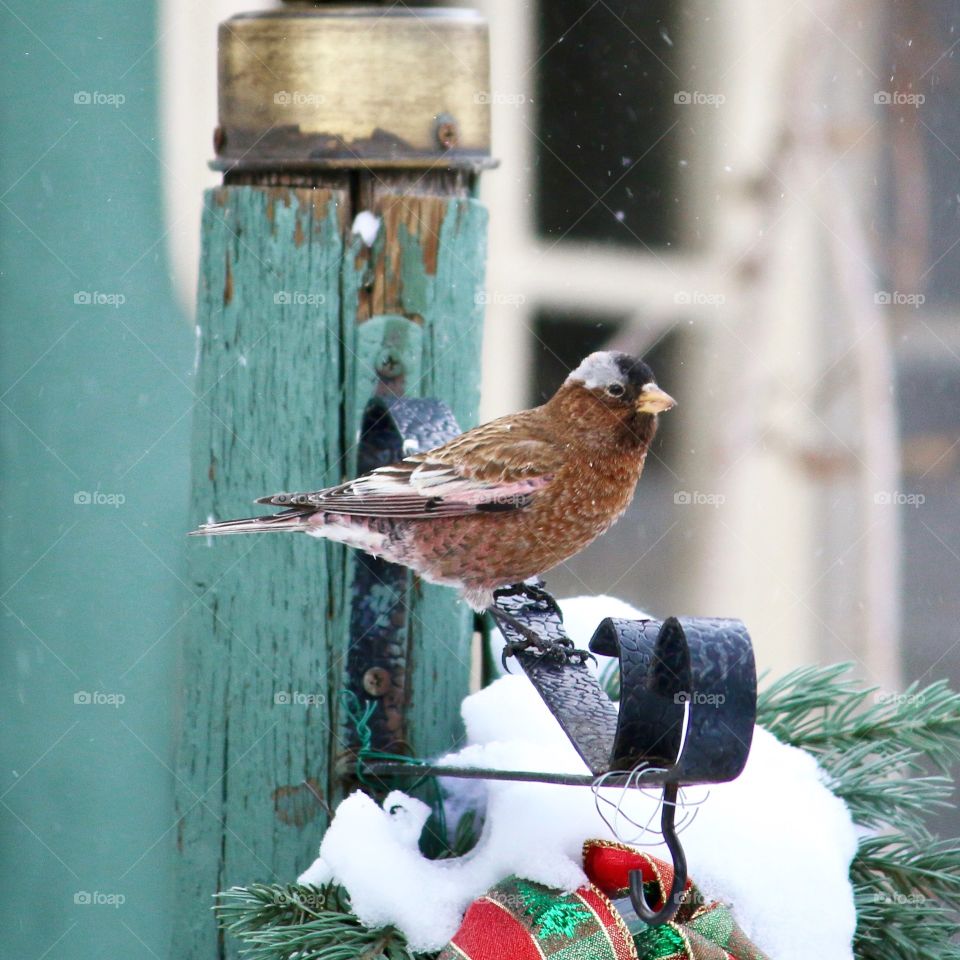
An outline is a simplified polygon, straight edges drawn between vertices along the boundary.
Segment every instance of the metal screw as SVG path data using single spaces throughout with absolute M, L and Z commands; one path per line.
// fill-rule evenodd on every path
M 384 351 L 378 358 L 376 366 L 377 374 L 384 379 L 392 380 L 401 376 L 403 372 L 403 362 L 390 351 Z
M 370 696 L 377 697 L 383 696 L 390 687 L 390 676 L 387 670 L 381 667 L 374 667 L 369 669 L 364 673 L 362 682 L 364 689 Z
M 437 117 L 437 121 L 435 133 L 438 143 L 445 149 L 450 149 L 456 146 L 459 140 L 459 128 L 456 119 L 448 114 L 442 114 Z

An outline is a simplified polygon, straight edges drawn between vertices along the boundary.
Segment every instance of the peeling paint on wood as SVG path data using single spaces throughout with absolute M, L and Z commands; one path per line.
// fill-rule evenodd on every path
M 295 816 L 280 816 L 274 798 L 279 785 L 298 785 L 308 778 L 326 784 L 334 740 L 331 713 L 342 654 L 345 557 L 340 549 L 302 537 L 245 537 L 191 546 L 191 578 L 207 602 L 192 606 L 182 660 L 182 719 L 177 766 L 177 813 L 182 822 L 175 941 L 180 957 L 215 957 L 218 937 L 209 908 L 212 892 L 235 883 L 293 877 L 311 858 L 326 815 L 309 793 Z M 326 191 L 223 188 L 207 194 L 198 317 L 202 340 L 194 416 L 192 507 L 194 520 L 254 513 L 250 501 L 261 492 L 337 482 L 343 472 L 340 422 L 342 331 L 339 285 L 343 244 L 338 209 L 346 197 Z M 297 234 L 311 238 L 298 247 Z
M 235 185 L 207 193 L 198 313 L 201 347 L 194 417 L 192 520 L 255 514 L 251 499 L 265 493 L 338 483 L 353 470 L 360 413 L 369 395 L 387 390 L 445 399 L 464 428 L 476 422 L 478 395 L 486 212 L 475 200 L 375 195 L 374 210 L 385 223 L 372 250 L 348 233 L 352 215 L 348 191 Z M 256 881 L 291 881 L 312 861 L 328 819 L 327 799 L 335 805 L 341 788 L 333 766 L 341 749 L 338 709 L 346 644 L 352 562 L 346 548 L 301 536 L 264 535 L 191 543 L 191 578 L 207 601 L 189 609 L 182 658 L 182 720 L 177 760 L 178 918 L 174 936 L 178 957 L 235 956 L 236 944 L 219 941 L 209 906 L 215 890 Z M 450 590 L 415 583 L 412 589 L 409 731 L 417 755 L 433 756 L 453 746 L 460 735 L 459 702 L 468 690 L 472 615 Z

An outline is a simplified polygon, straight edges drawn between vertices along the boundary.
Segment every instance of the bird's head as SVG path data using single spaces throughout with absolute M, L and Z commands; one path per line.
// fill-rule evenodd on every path
M 675 406 L 674 399 L 657 386 L 653 372 L 643 360 L 624 353 L 608 351 L 590 354 L 568 376 L 563 386 L 556 396 L 572 420 L 585 426 L 592 424 L 616 424 L 645 445 L 651 438 L 656 425 L 657 415 Z
M 587 391 L 605 406 L 613 410 L 651 415 L 655 415 L 675 407 L 674 399 L 658 387 L 652 369 L 642 360 L 621 352 L 597 352 L 588 356 L 567 376 L 566 384 Z

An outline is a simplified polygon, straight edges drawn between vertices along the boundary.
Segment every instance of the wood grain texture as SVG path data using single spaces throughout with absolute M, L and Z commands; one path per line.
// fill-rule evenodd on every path
M 296 872 L 310 858 L 313 830 L 323 827 L 323 808 L 299 786 L 308 778 L 325 788 L 332 744 L 330 710 L 342 636 L 345 559 L 334 547 L 296 537 L 265 537 L 199 542 L 191 552 L 191 578 L 207 601 L 193 609 L 183 655 L 183 706 L 177 792 L 180 909 L 174 941 L 187 957 L 214 957 L 218 938 L 209 909 L 211 893 L 231 884 Z M 326 191 L 228 188 L 208 192 L 204 214 L 204 242 L 198 312 L 199 362 L 194 420 L 192 505 L 195 519 L 255 514 L 250 502 L 260 492 L 337 482 L 343 469 L 340 421 L 341 327 L 339 284 L 344 196 Z M 298 693 L 319 705 L 294 702 Z
M 233 185 L 207 193 L 198 313 L 199 365 L 194 419 L 192 520 L 254 515 L 253 497 L 282 490 L 315 488 L 343 480 L 353 468 L 360 411 L 371 393 L 389 390 L 440 397 L 450 404 L 463 428 L 474 424 L 478 405 L 485 211 L 475 200 L 378 196 L 373 202 L 384 223 L 372 250 L 348 232 L 352 218 L 347 191 Z M 256 881 L 292 881 L 312 860 L 327 823 L 326 803 L 335 804 L 342 790 L 333 765 L 342 746 L 338 699 L 343 679 L 352 561 L 346 548 L 295 535 L 262 535 L 192 543 L 190 577 L 207 602 L 190 610 L 182 657 L 182 688 L 177 799 L 178 893 L 175 951 L 182 957 L 236 956 L 236 945 L 219 937 L 209 907 L 215 890 Z M 471 614 L 449 589 L 411 585 L 410 744 L 418 755 L 433 756 L 455 744 L 460 735 L 459 703 L 468 690 Z

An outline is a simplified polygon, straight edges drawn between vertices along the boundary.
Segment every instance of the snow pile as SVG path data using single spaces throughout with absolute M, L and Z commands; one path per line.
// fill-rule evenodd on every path
M 381 807 L 359 792 L 342 802 L 320 848 L 321 857 L 300 879 L 317 884 L 334 878 L 348 889 L 357 916 L 367 925 L 394 924 L 404 932 L 415 950 L 438 950 L 453 936 L 469 903 L 511 873 L 554 887 L 573 889 L 585 880 L 580 865 L 582 841 L 599 836 L 640 843 L 651 854 L 669 859 L 654 829 L 644 834 L 629 822 L 659 824 L 657 792 L 603 788 L 605 820 L 590 788 L 519 782 L 446 780 L 448 820 L 452 823 L 467 809 L 481 809 L 485 815 L 483 833 L 475 849 L 460 859 L 435 862 L 421 857 L 416 844 L 430 811 L 422 802 L 394 791 Z M 829 792 L 814 758 L 757 728 L 747 768 L 735 782 L 683 791 L 696 815 L 681 832 L 691 877 L 706 895 L 731 904 L 740 925 L 760 949 L 779 960 L 815 956 L 824 960 L 849 960 L 856 915 L 847 871 L 856 848 L 856 833 L 844 804 Z M 457 765 L 579 773 L 585 766 L 525 676 L 507 676 L 463 701 L 468 747 L 442 760 Z M 562 602 L 569 635 L 582 647 L 604 615 L 639 616 L 637 611 L 603 597 Z

